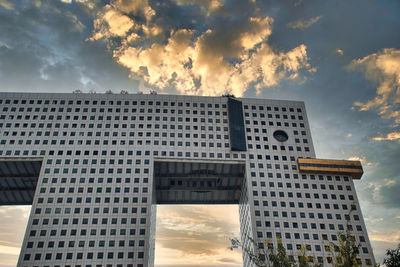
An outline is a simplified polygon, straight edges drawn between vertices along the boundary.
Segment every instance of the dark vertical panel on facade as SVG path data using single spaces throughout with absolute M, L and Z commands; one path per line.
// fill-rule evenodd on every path
M 246 151 L 246 147 L 245 134 L 243 114 L 242 102 L 232 98 L 228 98 L 228 112 L 229 120 L 230 136 L 231 150 L 236 151 Z

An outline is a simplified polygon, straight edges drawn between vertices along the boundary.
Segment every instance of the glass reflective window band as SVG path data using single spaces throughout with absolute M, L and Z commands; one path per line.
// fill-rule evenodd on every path
M 228 105 L 229 127 L 230 133 L 231 151 L 246 151 L 245 131 L 244 126 L 243 111 L 242 102 L 232 98 L 228 98 Z

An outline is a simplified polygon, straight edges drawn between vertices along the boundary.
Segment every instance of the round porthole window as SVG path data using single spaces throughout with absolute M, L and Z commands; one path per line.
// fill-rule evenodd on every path
M 280 130 L 278 130 L 274 132 L 273 135 L 276 140 L 280 142 L 284 142 L 288 140 L 288 136 L 285 131 Z

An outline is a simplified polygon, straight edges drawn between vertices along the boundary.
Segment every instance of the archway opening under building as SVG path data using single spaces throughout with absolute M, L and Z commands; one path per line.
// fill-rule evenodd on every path
M 153 203 L 158 204 L 201 204 L 205 205 L 210 204 L 239 204 L 245 177 L 245 163 L 241 161 L 211 161 L 189 160 L 181 161 L 175 160 L 155 159 L 154 168 Z
M 239 204 L 245 201 L 242 194 L 245 184 L 245 163 L 241 161 L 177 160 L 155 159 L 154 166 L 153 204 L 157 205 L 156 227 L 155 264 L 160 267 L 179 266 L 242 266 L 241 250 L 232 251 L 228 250 L 229 238 L 238 237 L 240 233 L 239 212 Z
M 7 157 L 5 158 L 0 158 L 0 206 L 5 205 L 32 205 L 33 200 L 42 164 L 42 158 L 19 158 Z
M 223 266 L 236 267 L 243 266 L 241 249 L 228 250 L 230 243 L 229 238 L 235 237 L 239 237 L 240 233 L 239 210 L 237 205 L 157 205 L 157 215 L 155 245 L 155 267 L 182 267 L 195 266 L 210 267 Z

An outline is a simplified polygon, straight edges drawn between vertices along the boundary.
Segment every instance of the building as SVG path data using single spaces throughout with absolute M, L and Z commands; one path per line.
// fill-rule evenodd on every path
M 261 248 L 266 237 L 273 243 L 280 237 L 289 254 L 295 255 L 303 245 L 316 260 L 328 267 L 330 262 L 329 242 L 337 243 L 337 234 L 348 226 L 361 246 L 359 258 L 363 265 L 375 264 L 371 247 L 352 180 L 361 178 L 362 170 L 360 162 L 315 159 L 315 155 L 304 103 L 296 101 L 167 95 L 61 94 L 14 93 L 0 93 L 0 205 L 31 204 L 32 208 L 19 260 L 18 266 L 103 267 L 136 267 L 153 266 L 155 238 L 156 204 L 239 204 L 242 239 L 246 247 L 251 245 L 247 237 L 252 237 Z M 252 266 L 244 253 L 244 266 Z

